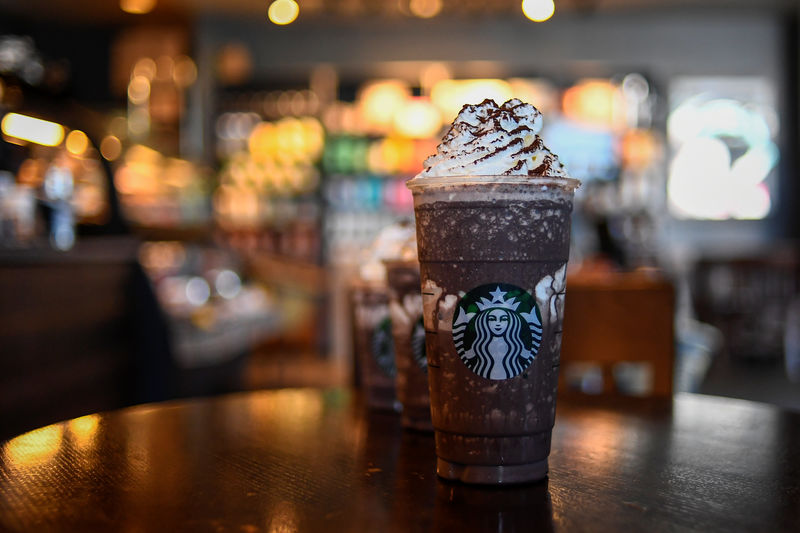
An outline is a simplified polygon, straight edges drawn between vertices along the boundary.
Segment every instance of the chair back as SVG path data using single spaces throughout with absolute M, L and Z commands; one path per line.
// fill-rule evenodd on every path
M 610 396 L 671 397 L 673 390 L 674 356 L 674 287 L 669 281 L 654 273 L 615 273 L 599 276 L 572 276 L 568 277 L 559 383 L 560 394 L 567 396 L 589 394 Z

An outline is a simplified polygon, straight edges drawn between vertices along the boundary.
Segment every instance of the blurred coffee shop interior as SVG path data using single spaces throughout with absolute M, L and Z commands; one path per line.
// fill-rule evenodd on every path
M 800 319 L 798 167 L 799 7 L 793 0 L 493 0 L 0 0 L 0 439 L 68 417 L 149 401 L 282 386 L 333 386 L 355 382 L 348 286 L 364 264 L 379 257 L 373 242 L 383 227 L 413 217 L 412 198 L 404 183 L 418 172 L 463 104 L 517 97 L 543 110 L 545 142 L 583 183 L 575 200 L 564 353 L 565 386 L 587 395 L 612 391 L 633 397 L 645 394 L 653 378 L 645 351 L 673 358 L 672 389 L 756 400 L 800 410 Z M 631 358 L 609 369 L 591 358 L 629 341 Z M 570 366 L 569 335 L 590 347 Z M 662 347 L 637 344 L 653 330 L 668 332 Z M 599 289 L 606 297 L 580 298 L 579 293 Z

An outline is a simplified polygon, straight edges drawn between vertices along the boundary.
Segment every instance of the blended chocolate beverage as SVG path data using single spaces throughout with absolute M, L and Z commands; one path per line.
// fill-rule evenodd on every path
M 573 194 L 580 182 L 568 177 L 557 157 L 546 148 L 538 135 L 542 120 L 537 108 L 514 99 L 500 106 L 489 100 L 462 109 L 434 156 L 425 161 L 426 170 L 407 183 L 414 196 L 432 412 L 437 458 L 437 472 L 441 477 L 473 483 L 503 484 L 532 481 L 545 478 L 555 411 Z
M 366 406 L 373 409 L 398 410 L 399 405 L 396 399 L 394 347 L 391 332 L 391 323 L 388 310 L 388 293 L 385 286 L 372 284 L 360 280 L 351 284 L 351 299 L 353 308 L 354 334 L 353 344 L 359 375 L 359 380 L 364 393 Z
M 364 392 L 367 407 L 378 409 L 400 410 L 401 406 L 397 400 L 395 382 L 397 371 L 395 360 L 395 344 L 392 333 L 393 327 L 389 311 L 389 290 L 387 284 L 387 275 L 384 260 L 401 257 L 403 247 L 414 235 L 414 227 L 409 223 L 397 223 L 383 228 L 369 248 L 367 254 L 359 268 L 358 277 L 351 285 L 350 290 L 353 313 L 353 342 L 360 380 Z
M 425 352 L 425 331 L 422 318 L 423 307 L 420 291 L 420 274 L 418 260 L 393 260 L 385 261 L 389 291 L 389 306 L 394 342 L 395 360 L 397 369 L 396 384 L 397 397 L 402 406 L 402 423 L 404 427 L 424 431 L 432 431 L 427 360 Z

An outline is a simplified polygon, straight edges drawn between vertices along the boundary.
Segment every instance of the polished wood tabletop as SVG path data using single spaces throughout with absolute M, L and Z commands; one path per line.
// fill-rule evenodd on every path
M 547 481 L 499 488 L 461 485 L 436 478 L 433 435 L 404 431 L 396 414 L 366 411 L 358 394 L 348 390 L 286 389 L 163 403 L 86 416 L 39 429 L 5 442 L 0 446 L 0 531 L 197 531 L 266 532 L 501 531 L 800 531 L 800 415 L 762 404 L 707 396 L 681 394 L 664 406 L 630 409 L 559 405 Z

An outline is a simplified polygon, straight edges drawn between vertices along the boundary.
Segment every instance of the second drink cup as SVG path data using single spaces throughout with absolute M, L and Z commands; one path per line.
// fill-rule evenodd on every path
M 415 258 L 411 260 L 393 260 L 385 261 L 389 294 L 389 312 L 391 319 L 395 349 L 396 373 L 396 391 L 397 397 L 402 406 L 402 425 L 407 428 L 424 431 L 432 431 L 428 377 L 428 369 L 425 348 L 425 331 L 422 319 L 422 302 L 420 292 L 420 281 L 419 264 Z

